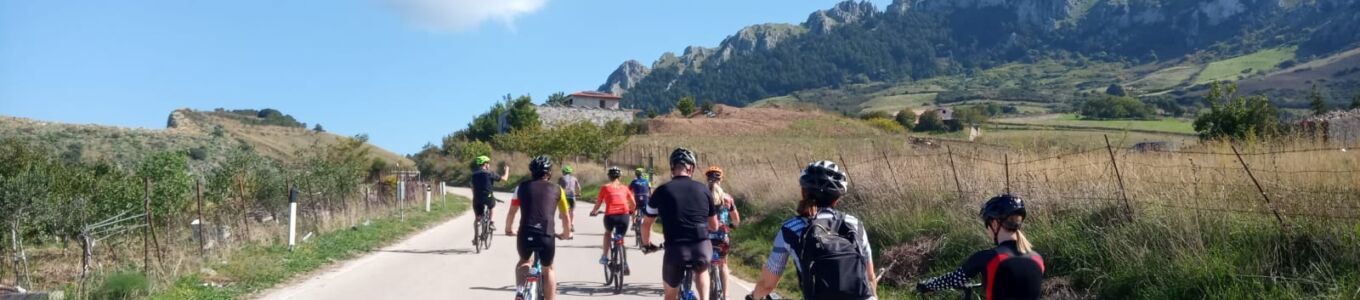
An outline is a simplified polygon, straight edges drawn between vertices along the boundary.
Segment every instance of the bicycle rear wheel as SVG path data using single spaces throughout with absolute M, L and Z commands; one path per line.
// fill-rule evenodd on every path
M 722 278 L 723 267 L 719 266 L 714 267 L 709 270 L 710 277 L 710 291 L 708 299 L 717 300 L 725 300 L 727 295 L 723 292 L 725 287 L 725 282 Z
M 621 255 L 622 250 L 620 245 L 615 245 L 612 250 L 612 256 L 609 263 L 613 276 L 614 294 L 621 294 L 623 283 L 623 267 L 624 263 L 622 253 Z
M 474 251 L 477 255 L 481 252 L 482 246 L 481 247 L 482 241 L 482 236 L 485 229 L 483 227 L 483 223 L 479 221 L 475 224 L 474 229 Z
M 491 246 L 492 241 L 494 234 L 490 229 L 489 223 L 485 223 L 487 224 L 483 226 L 487 229 L 483 233 L 483 238 L 482 245 L 484 249 L 489 250 Z

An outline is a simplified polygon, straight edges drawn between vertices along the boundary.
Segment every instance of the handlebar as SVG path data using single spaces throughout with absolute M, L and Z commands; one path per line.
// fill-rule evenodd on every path
M 641 247 L 644 254 L 648 254 L 653 253 L 659 251 L 664 248 L 664 243 L 657 245 L 644 245 Z

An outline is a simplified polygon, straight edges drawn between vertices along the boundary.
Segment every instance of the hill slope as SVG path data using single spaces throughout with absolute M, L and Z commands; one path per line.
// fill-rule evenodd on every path
M 1139 0 L 1009 0 L 991 1 L 897 0 L 882 12 L 867 2 L 845 1 L 830 9 L 812 13 L 807 21 L 798 25 L 761 25 L 749 27 L 723 41 L 718 48 L 688 47 L 680 57 L 666 52 L 648 70 L 635 62 L 624 64 L 601 89 L 624 94 L 636 108 L 668 109 L 681 96 L 694 96 L 700 100 L 741 106 L 758 100 L 813 89 L 835 89 L 852 84 L 910 82 L 945 76 L 968 76 L 1001 66 L 1052 60 L 1070 64 L 1118 64 L 1145 74 L 1165 67 L 1192 66 L 1209 72 L 1194 72 L 1190 88 L 1206 79 L 1238 79 L 1236 66 L 1250 64 L 1254 74 L 1263 65 L 1287 54 L 1302 60 L 1329 55 L 1355 46 L 1360 37 L 1360 0 L 1291 1 L 1287 0 Z M 1212 63 L 1269 49 L 1285 49 L 1254 57 L 1216 64 Z M 1142 81 L 1170 89 L 1186 80 L 1167 82 Z M 1116 82 L 1138 78 L 1113 75 L 1100 79 Z M 1020 86 L 1021 93 L 1041 90 Z M 982 92 L 1001 93 L 1001 88 Z M 1070 94 L 1076 91 L 1046 91 Z
M 250 124 L 239 116 L 231 116 L 229 112 L 203 112 L 181 109 L 171 113 L 168 122 L 170 128 L 161 130 L 50 122 L 5 116 L 0 116 L 0 136 L 15 138 L 45 147 L 67 159 L 90 160 L 104 160 L 126 165 L 135 163 L 148 155 L 163 151 L 191 151 L 197 153 L 199 163 L 214 164 L 224 158 L 230 150 L 242 148 L 251 149 L 265 156 L 287 162 L 294 160 L 299 152 L 312 147 L 334 144 L 344 137 L 329 133 L 312 131 L 302 128 L 271 125 Z M 372 145 L 368 145 L 371 157 L 412 167 L 412 162 L 404 157 Z

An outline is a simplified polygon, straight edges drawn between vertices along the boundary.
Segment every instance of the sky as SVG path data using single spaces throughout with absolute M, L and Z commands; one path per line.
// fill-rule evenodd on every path
M 649 65 L 665 51 L 680 53 L 688 44 L 712 47 L 744 26 L 762 23 L 801 23 L 815 10 L 829 8 L 840 0 L 386 0 L 237 0 L 231 1 L 127 0 L 0 0 L 0 115 L 60 122 L 163 129 L 170 111 L 181 108 L 210 109 L 275 108 L 309 124 L 321 124 L 328 131 L 342 135 L 368 134 L 373 144 L 406 155 L 457 130 L 506 94 L 531 95 L 540 104 L 552 92 L 594 90 L 623 62 L 632 58 Z M 874 0 L 880 10 L 891 0 Z

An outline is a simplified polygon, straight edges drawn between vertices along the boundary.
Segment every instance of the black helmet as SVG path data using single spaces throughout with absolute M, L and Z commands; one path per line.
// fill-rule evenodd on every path
M 812 192 L 814 197 L 820 200 L 838 199 L 848 192 L 848 177 L 839 167 L 836 163 L 829 161 L 818 161 L 808 165 L 802 172 L 799 179 L 800 186 L 806 191 Z
M 1004 194 L 992 198 L 983 205 L 980 212 L 980 216 L 985 225 L 991 220 L 997 219 L 1002 220 L 1014 215 L 1018 215 L 1022 217 L 1026 217 L 1026 211 L 1023 199 L 1008 194 Z M 1019 227 L 1017 226 L 1007 226 L 1010 227 Z
M 621 177 L 622 173 L 621 169 L 616 166 L 612 166 L 607 170 L 607 174 L 610 179 L 616 179 L 620 177 Z
M 541 155 L 534 158 L 529 164 L 529 168 L 531 172 L 535 178 L 551 173 L 552 163 L 551 158 L 546 155 Z
M 694 153 L 688 149 L 681 147 L 683 148 L 677 148 L 671 153 L 669 161 L 670 161 L 671 165 L 681 164 L 681 163 L 693 166 L 697 165 L 697 159 Z

